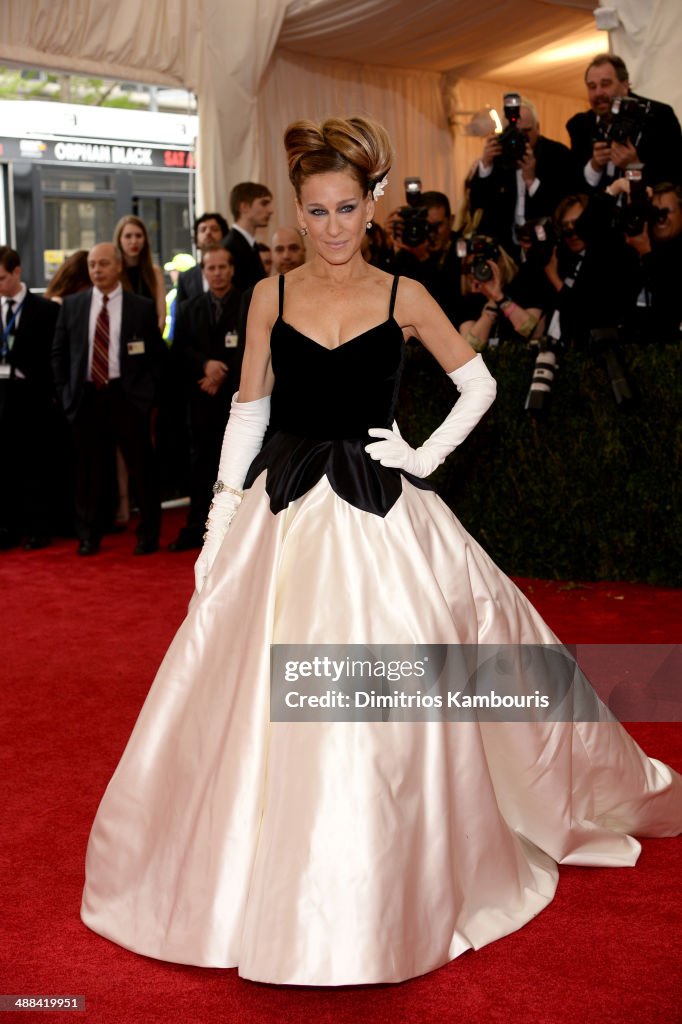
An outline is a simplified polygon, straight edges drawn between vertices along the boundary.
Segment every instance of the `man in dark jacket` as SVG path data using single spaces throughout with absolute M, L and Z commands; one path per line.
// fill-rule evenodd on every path
M 576 114 L 567 123 L 566 127 L 571 139 L 571 149 L 583 174 L 582 191 L 603 191 L 616 179 L 623 176 L 627 165 L 635 163 L 644 163 L 643 179 L 648 186 L 664 181 L 678 183 L 682 182 L 682 133 L 678 119 L 670 105 L 640 97 L 631 91 L 626 65 L 618 56 L 606 53 L 595 56 L 585 72 L 585 80 L 590 110 Z M 640 101 L 634 119 L 628 114 L 624 121 L 622 112 L 614 118 L 612 110 L 615 101 L 628 97 Z
M 234 287 L 242 292 L 253 286 L 266 275 L 257 247 L 256 231 L 267 227 L 273 212 L 272 194 L 266 186 L 252 182 L 242 182 L 233 187 L 230 196 L 230 206 L 235 225 L 221 243 L 232 254 L 234 266 Z
M 226 219 L 218 212 L 206 212 L 196 219 L 194 225 L 194 240 L 197 251 L 201 253 L 208 247 L 219 244 L 229 233 L 229 229 Z M 176 311 L 181 302 L 200 295 L 209 289 L 203 275 L 200 263 L 179 275 L 177 286 L 176 305 Z
M 76 460 L 76 522 L 79 541 L 78 554 L 84 556 L 96 554 L 109 514 L 105 506 L 107 473 L 117 444 L 128 467 L 130 481 L 141 512 L 135 554 L 142 555 L 158 551 L 160 524 L 160 500 L 156 458 L 152 440 L 151 417 L 167 352 L 159 330 L 153 301 L 121 289 L 120 280 L 121 261 L 118 249 L 109 243 L 100 243 L 89 252 L 88 265 L 93 288 L 65 298 L 57 323 L 52 355 L 55 384 L 72 431 Z
M 188 417 L 190 441 L 190 506 L 186 524 L 169 547 L 172 552 L 201 547 L 214 482 L 216 478 L 224 432 L 229 414 L 231 398 L 238 388 L 242 346 L 237 332 L 241 295 L 233 286 L 234 266 L 230 252 L 218 245 L 204 250 L 202 257 L 202 269 L 210 290 L 180 305 L 177 313 L 173 357 L 177 363 L 178 375 L 183 374 L 187 385 Z
M 515 227 L 544 216 L 552 216 L 558 204 L 563 197 L 577 190 L 579 182 L 578 168 L 567 146 L 540 135 L 540 125 L 535 107 L 527 99 L 522 99 L 516 128 L 526 136 L 526 147 L 523 155 L 512 167 L 504 163 L 500 135 L 492 134 L 486 141 L 481 159 L 471 179 L 470 201 L 471 209 L 482 209 L 482 217 L 478 227 L 479 233 L 491 236 L 501 243 L 510 255 L 518 257 L 519 249 L 514 232 Z
M 46 482 L 44 478 L 46 453 L 53 430 L 55 412 L 50 355 L 55 326 L 59 309 L 58 305 L 33 294 L 21 280 L 21 264 L 19 254 L 8 246 L 0 246 L 0 431 L 3 441 L 2 486 L 0 490 L 0 551 L 14 546 L 25 536 L 25 548 L 30 551 L 49 544 L 50 525 L 49 518 L 50 500 L 45 492 Z

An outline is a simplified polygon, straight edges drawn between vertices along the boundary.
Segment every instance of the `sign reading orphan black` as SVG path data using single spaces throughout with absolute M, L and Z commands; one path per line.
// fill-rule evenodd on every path
M 678 687 L 671 684 L 682 659 L 682 648 L 676 645 L 581 645 L 580 660 L 589 663 L 592 686 L 577 661 L 575 651 L 562 645 L 278 645 L 271 646 L 271 721 L 328 722 L 464 721 L 493 722 L 577 722 L 614 721 L 616 716 L 633 721 L 679 721 L 682 708 Z

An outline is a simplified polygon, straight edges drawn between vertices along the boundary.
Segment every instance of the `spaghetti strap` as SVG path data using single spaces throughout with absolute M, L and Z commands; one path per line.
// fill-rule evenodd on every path
M 284 288 L 284 274 L 279 274 L 279 317 L 282 318 L 283 316 L 283 310 Z
M 395 275 L 393 279 L 393 283 L 391 292 L 389 310 L 388 317 L 390 320 L 393 316 L 398 284 L 399 279 L 399 275 Z

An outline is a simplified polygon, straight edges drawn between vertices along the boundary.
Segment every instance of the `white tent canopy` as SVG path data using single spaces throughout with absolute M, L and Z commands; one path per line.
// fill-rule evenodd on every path
M 577 48 L 543 72 L 536 56 L 565 38 L 590 37 L 594 0 L 515 0 L 514 4 L 486 0 L 322 0 L 117 0 L 4 0 L 0 6 L 0 60 L 107 77 L 183 86 L 196 92 L 199 105 L 198 206 L 226 210 L 230 186 L 240 179 L 265 180 L 283 200 L 286 188 L 281 147 L 282 130 L 291 119 L 360 110 L 386 123 L 394 139 L 400 162 L 388 198 L 388 207 L 400 201 L 399 177 L 407 173 L 421 174 L 426 186 L 453 193 L 473 149 L 463 144 L 453 152 L 449 123 L 455 113 L 499 98 L 503 88 L 522 88 L 539 106 L 544 133 L 560 138 L 566 116 L 583 106 L 582 71 L 590 54 Z M 666 59 L 666 46 L 678 51 L 682 28 L 682 5 L 676 0 L 610 0 L 623 12 L 617 45 L 637 68 L 636 85 L 642 93 L 676 102 L 662 68 L 675 67 L 676 57 Z M 656 61 L 640 61 L 638 50 L 642 38 L 656 48 Z

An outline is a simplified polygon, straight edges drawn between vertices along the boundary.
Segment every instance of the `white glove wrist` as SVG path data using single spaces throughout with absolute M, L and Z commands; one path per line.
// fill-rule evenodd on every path
M 369 429 L 370 436 L 381 439 L 366 446 L 365 451 L 383 466 L 399 469 L 421 478 L 429 476 L 468 435 L 495 399 L 496 385 L 481 356 L 478 355 L 448 375 L 460 393 L 460 397 L 444 421 L 418 449 L 411 448 L 401 436 L 396 424 L 393 430 L 382 428 Z
M 217 481 L 214 490 L 214 497 L 210 507 L 204 537 L 204 545 L 195 565 L 195 577 L 196 591 L 200 591 L 241 502 L 243 493 L 242 486 L 251 463 L 260 450 L 269 419 L 270 409 L 270 396 L 247 403 L 239 403 L 237 394 L 232 399 L 231 410 L 223 441 Z

